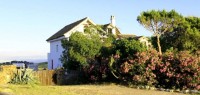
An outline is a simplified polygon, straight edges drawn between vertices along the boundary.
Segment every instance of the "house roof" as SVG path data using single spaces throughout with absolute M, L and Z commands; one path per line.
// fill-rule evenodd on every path
M 104 29 L 105 29 L 110 26 L 113 27 L 114 27 L 111 23 L 106 24 L 102 25 Z M 122 34 L 121 33 L 118 28 L 119 27 L 115 27 L 116 30 L 116 35 Z
M 136 40 L 140 40 L 142 38 L 149 39 L 146 37 L 142 36 L 138 36 L 131 34 L 119 34 L 116 36 L 120 39 L 127 38 L 132 38 Z
M 143 37 L 144 36 L 138 36 L 134 37 L 135 40 L 137 40 Z
M 47 39 L 46 41 L 48 41 L 59 38 L 60 37 L 65 36 L 63 35 L 72 29 L 76 26 L 80 24 L 82 22 L 88 18 L 86 17 L 82 19 L 68 25 L 67 25 L 56 33 Z
M 104 29 L 105 28 L 107 27 L 112 24 L 109 23 L 107 24 L 102 25 Z
M 138 36 L 131 34 L 130 34 L 118 34 L 117 37 L 120 38 L 134 38 Z
M 119 28 L 116 27 L 116 35 L 120 35 L 121 33 L 119 29 Z

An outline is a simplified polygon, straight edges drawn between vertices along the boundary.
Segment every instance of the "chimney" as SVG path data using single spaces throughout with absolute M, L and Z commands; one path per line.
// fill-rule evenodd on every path
M 115 16 L 111 16 L 111 25 L 115 27 L 116 27 Z

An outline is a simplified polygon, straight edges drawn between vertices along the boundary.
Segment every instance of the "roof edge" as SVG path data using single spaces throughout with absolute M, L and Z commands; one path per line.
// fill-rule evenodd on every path
M 64 36 L 64 34 L 71 30 L 74 29 L 74 27 L 78 26 L 80 23 L 84 22 L 85 20 L 90 20 L 91 23 L 93 23 L 88 17 L 85 17 L 85 18 L 81 19 L 80 20 L 76 21 L 63 27 L 62 29 L 59 30 L 58 32 L 55 33 L 50 37 L 46 40 L 47 42 L 51 40 Z M 69 27 L 71 25 L 75 24 L 74 26 L 71 27 L 71 29 L 68 30 L 68 31 L 64 31 L 65 28 Z M 77 24 L 76 24 L 77 23 Z M 58 35 L 58 36 L 57 35 Z M 56 36 L 57 36 L 57 37 Z

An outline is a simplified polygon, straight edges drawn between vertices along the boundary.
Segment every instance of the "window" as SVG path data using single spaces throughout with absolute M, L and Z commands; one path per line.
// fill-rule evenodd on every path
M 110 28 L 108 28 L 108 34 L 112 34 L 112 29 Z
M 56 45 L 56 52 L 58 52 L 58 45 Z

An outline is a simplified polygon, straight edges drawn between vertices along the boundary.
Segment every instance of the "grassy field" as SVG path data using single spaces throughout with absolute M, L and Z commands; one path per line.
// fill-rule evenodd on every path
M 0 88 L 0 95 L 187 95 L 185 94 L 172 92 L 168 92 L 151 90 L 141 90 L 132 88 L 128 88 L 123 86 L 115 85 L 80 85 L 62 86 L 36 86 L 18 85 L 1 85 Z

